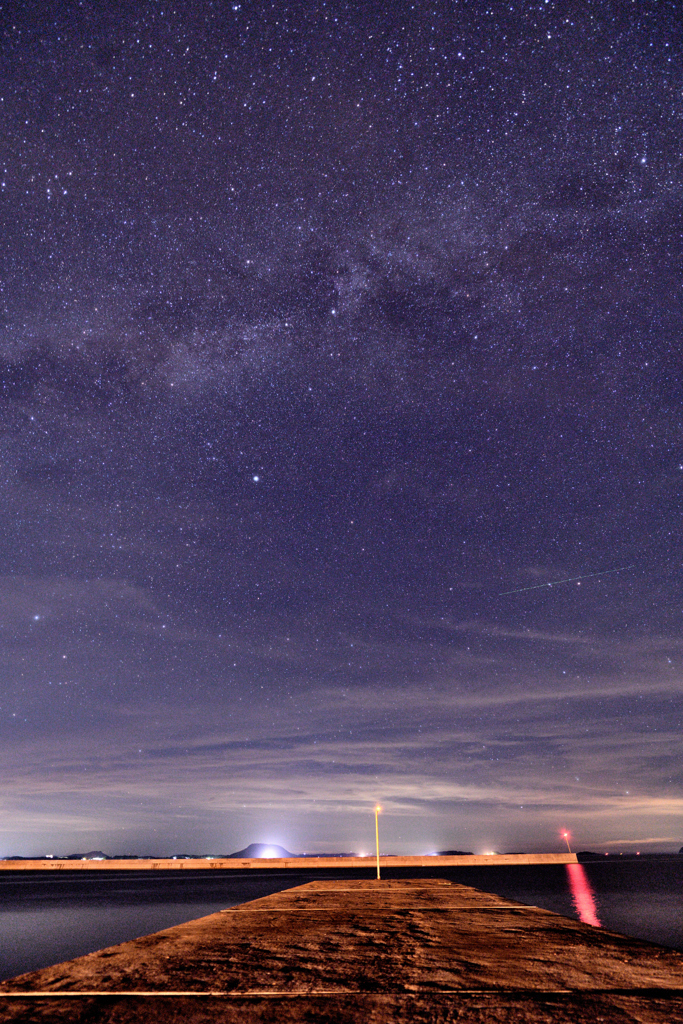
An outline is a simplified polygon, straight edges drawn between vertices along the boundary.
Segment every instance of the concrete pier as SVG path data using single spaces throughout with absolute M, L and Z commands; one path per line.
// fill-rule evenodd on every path
M 465 886 L 437 879 L 375 881 L 338 879 L 313 882 L 0 984 L 0 1021 L 118 1024 L 160 1024 L 164 1022 L 242 1024 L 310 1022 L 325 1024 L 404 1022 L 408 1024 L 499 1024 L 517 1022 L 540 1024 L 680 1024 L 683 1020 L 683 954 L 603 930 Z

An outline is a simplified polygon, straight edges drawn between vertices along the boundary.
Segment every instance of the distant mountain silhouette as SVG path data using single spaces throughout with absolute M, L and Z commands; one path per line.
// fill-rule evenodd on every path
M 472 855 L 472 851 L 450 850 L 446 850 L 442 851 L 438 851 L 437 856 L 453 856 Z
M 279 845 L 260 843 L 251 843 L 244 849 L 228 855 L 231 858 L 269 859 L 270 858 L 290 858 L 296 856 Z

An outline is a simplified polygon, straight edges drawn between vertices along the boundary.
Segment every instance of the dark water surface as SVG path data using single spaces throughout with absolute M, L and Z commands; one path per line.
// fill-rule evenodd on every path
M 368 877 L 370 872 L 222 872 L 201 870 L 177 872 L 138 871 L 122 872 L 0 872 L 0 979 L 72 958 L 290 887 L 321 878 Z M 407 870 L 386 871 L 385 877 L 443 877 L 613 930 L 683 950 L 683 858 L 642 858 L 635 860 L 617 858 L 578 865 L 558 865 Z

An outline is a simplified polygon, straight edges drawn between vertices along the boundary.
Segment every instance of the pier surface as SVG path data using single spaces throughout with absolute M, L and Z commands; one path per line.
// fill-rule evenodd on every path
M 683 1021 L 683 954 L 444 880 L 337 880 L 312 882 L 62 964 L 0 983 L 0 1021 L 118 1024 L 201 1024 L 212 1022 L 248 1024 L 310 1022 L 325 1024 L 403 1022 L 413 1024 L 498 1024 L 520 1022 L 539 1024 L 678 1024 Z

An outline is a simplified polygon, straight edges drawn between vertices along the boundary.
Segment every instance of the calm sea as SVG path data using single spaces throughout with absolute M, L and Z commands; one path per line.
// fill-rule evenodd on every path
M 130 872 L 120 873 L 96 872 L 50 873 L 0 872 L 0 979 L 72 958 L 321 877 L 367 877 L 367 871 L 338 874 L 271 872 Z M 633 860 L 614 857 L 581 865 L 496 867 L 386 872 L 386 877 L 445 877 L 613 930 L 683 950 L 683 857 L 643 857 Z

